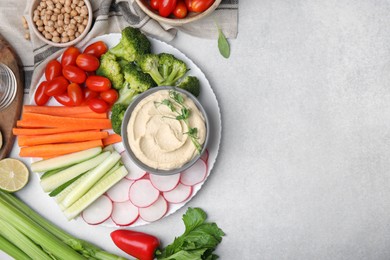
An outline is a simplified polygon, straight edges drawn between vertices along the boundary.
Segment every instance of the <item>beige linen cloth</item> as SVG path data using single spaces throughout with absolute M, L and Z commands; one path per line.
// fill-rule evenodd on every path
M 141 10 L 134 0 L 91 0 L 93 11 L 93 24 L 91 30 L 87 35 L 78 45 L 83 46 L 94 37 L 105 34 L 119 32 L 125 27 L 129 25 L 133 27 L 139 28 L 146 34 L 152 37 L 168 42 L 172 40 L 176 35 L 177 31 L 179 30 L 197 37 L 217 39 L 218 35 L 216 21 L 228 38 L 237 38 L 238 10 L 238 0 L 223 0 L 215 12 L 201 21 L 192 23 L 181 27 L 173 27 L 159 23 L 148 16 Z M 31 66 L 27 67 L 26 78 L 26 85 L 30 86 L 30 90 L 25 92 L 33 93 L 48 61 L 61 55 L 64 49 L 48 45 L 41 41 L 31 32 L 31 39 L 34 61 L 33 59 L 34 68 L 31 76 Z M 28 2 L 27 6 L 24 12 L 25 17 L 30 21 L 28 13 L 31 2 Z M 33 25 L 29 24 L 30 28 Z

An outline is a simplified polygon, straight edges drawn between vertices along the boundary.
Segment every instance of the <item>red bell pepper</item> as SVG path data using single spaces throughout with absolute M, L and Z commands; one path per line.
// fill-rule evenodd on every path
M 141 260 L 153 260 L 155 255 L 156 250 L 160 244 L 159 240 L 155 237 L 151 235 L 145 233 L 129 230 L 119 229 L 114 231 L 110 234 L 112 239 L 116 246 L 128 254 Z

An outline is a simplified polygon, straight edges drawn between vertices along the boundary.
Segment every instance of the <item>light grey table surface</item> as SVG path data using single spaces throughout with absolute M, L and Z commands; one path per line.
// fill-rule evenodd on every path
M 201 207 L 209 214 L 209 220 L 216 222 L 227 233 L 216 252 L 223 259 L 390 259 L 390 20 L 390 1 L 349 0 L 309 1 L 282 1 L 278 0 L 248 1 L 241 0 L 239 8 L 239 33 L 237 39 L 231 41 L 231 57 L 226 60 L 219 55 L 215 40 L 198 39 L 181 33 L 170 44 L 182 51 L 203 70 L 217 96 L 222 114 L 222 141 L 216 164 L 208 180 L 200 191 L 186 206 Z M 110 228 L 83 226 L 60 222 L 56 216 L 60 212 L 48 212 L 44 207 L 45 197 L 42 202 L 34 207 L 50 219 L 70 232 L 97 244 L 108 250 L 120 253 L 108 238 Z M 176 213 L 153 224 L 135 229 L 155 234 L 166 244 L 183 231 L 181 219 L 186 207 Z

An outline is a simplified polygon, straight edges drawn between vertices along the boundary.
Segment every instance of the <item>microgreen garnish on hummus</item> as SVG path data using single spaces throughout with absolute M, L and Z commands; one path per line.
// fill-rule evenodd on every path
M 198 152 L 201 153 L 202 147 L 198 140 L 199 139 L 198 134 L 198 129 L 195 127 L 191 127 L 189 122 L 189 118 L 191 115 L 191 109 L 185 106 L 184 102 L 184 98 L 181 94 L 174 90 L 170 90 L 169 93 L 169 98 L 165 99 L 160 102 L 155 102 L 156 108 L 160 105 L 164 105 L 168 107 L 171 111 L 176 113 L 177 115 L 176 117 L 164 116 L 166 118 L 170 118 L 175 119 L 180 121 L 181 120 L 185 123 L 188 129 L 188 131 L 182 134 L 186 134 L 190 137 Z

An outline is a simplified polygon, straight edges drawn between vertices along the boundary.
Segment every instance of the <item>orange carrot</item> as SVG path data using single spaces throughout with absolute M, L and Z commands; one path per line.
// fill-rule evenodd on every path
M 18 146 L 31 146 L 45 144 L 65 143 L 85 141 L 94 140 L 99 140 L 108 137 L 108 132 L 102 131 L 96 132 L 98 131 L 84 131 L 80 132 L 72 132 L 53 134 L 48 135 L 28 136 L 18 136 Z
M 83 118 L 97 118 L 106 119 L 107 117 L 107 113 L 100 113 L 91 112 L 87 113 L 82 113 L 76 114 L 62 115 L 66 117 Z
M 111 134 L 109 135 L 103 139 L 102 139 L 104 147 L 105 146 L 107 146 L 111 144 L 117 143 L 122 141 L 122 139 L 120 135 L 116 134 Z
M 70 114 L 91 113 L 91 112 L 96 113 L 87 106 L 65 107 L 67 106 L 42 106 L 28 105 L 24 105 L 23 108 L 23 113 L 34 113 L 45 114 L 49 115 L 62 116 Z
M 100 147 L 104 146 L 101 140 L 91 140 L 93 141 L 77 142 L 73 143 L 53 144 L 36 145 L 36 146 L 21 147 L 19 155 L 21 157 L 31 157 L 48 158 L 71 153 L 84 150 L 91 148 L 100 146 Z
M 23 119 L 17 121 L 17 127 L 36 128 L 36 127 L 59 128 L 70 128 L 75 130 L 100 129 L 108 129 L 112 128 L 110 119 L 102 119 L 80 118 L 68 117 L 58 116 L 54 116 L 41 114 L 31 113 L 23 113 Z
M 26 136 L 45 135 L 49 134 L 62 133 L 75 131 L 74 129 L 66 128 L 22 128 L 16 127 L 18 128 L 13 128 L 13 135 L 20 136 L 26 135 Z

